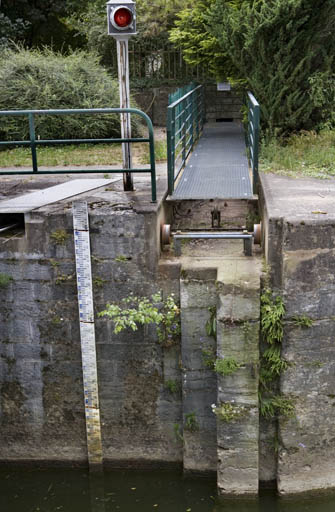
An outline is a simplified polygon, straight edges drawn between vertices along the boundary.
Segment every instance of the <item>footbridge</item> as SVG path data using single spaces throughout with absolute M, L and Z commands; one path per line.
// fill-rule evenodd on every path
M 192 88 L 181 97 L 171 96 L 168 108 L 167 133 L 168 145 L 168 183 L 170 200 L 227 199 L 252 199 L 257 192 L 258 178 L 258 159 L 259 125 L 260 116 L 258 103 L 252 93 L 248 92 L 246 100 L 248 119 L 246 131 L 240 121 L 229 120 L 225 122 L 205 123 L 206 118 L 204 96 L 204 89 L 201 85 Z

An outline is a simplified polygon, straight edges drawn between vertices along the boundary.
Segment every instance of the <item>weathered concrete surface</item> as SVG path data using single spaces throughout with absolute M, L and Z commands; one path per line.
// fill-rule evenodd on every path
M 173 220 L 173 229 L 177 230 L 208 229 L 212 228 L 212 213 L 215 209 L 220 212 L 221 218 L 220 226 L 214 225 L 218 227 L 225 229 L 233 229 L 237 230 L 246 228 L 246 224 L 249 222 L 248 229 L 253 230 L 253 226 L 257 217 L 257 206 L 255 201 L 247 200 L 191 200 L 175 201 L 168 199 L 169 204 L 172 204 L 174 213 Z
M 209 306 L 216 307 L 217 297 L 215 283 L 217 272 L 215 268 L 194 269 L 183 266 L 181 274 L 180 294 L 181 300 L 182 358 L 182 367 L 183 377 L 182 382 L 183 404 L 183 428 L 184 450 L 183 463 L 185 471 L 216 471 L 217 464 L 216 447 L 216 422 L 211 410 L 211 404 L 216 400 L 216 389 L 217 385 L 216 376 L 212 368 L 207 367 L 205 354 L 212 354 L 213 359 L 216 349 L 215 340 L 206 334 L 206 323 L 209 318 Z
M 285 397 L 293 399 L 295 406 L 295 418 L 279 420 L 279 443 L 277 479 L 279 493 L 284 495 L 335 488 L 335 438 L 334 433 L 335 411 L 334 404 L 335 346 L 333 340 L 335 309 L 334 253 L 335 249 L 335 180 L 301 179 L 297 180 L 276 176 L 266 175 L 261 177 L 262 187 L 262 205 L 264 224 L 266 258 L 269 265 L 272 285 L 283 297 L 286 306 L 285 333 L 282 345 L 282 356 L 291 363 L 289 369 L 281 376 L 280 391 Z M 313 320 L 313 325 L 307 328 L 297 326 L 294 317 L 304 316 Z
M 1 430 L 0 461 L 37 461 L 83 463 L 87 461 L 82 378 L 71 205 L 71 200 L 44 207 L 26 215 L 25 234 L 0 239 L 0 272 L 10 277 L 9 283 L 1 289 L 0 331 L 1 335 L 0 383 L 1 389 L 0 412 Z M 179 359 L 181 349 L 177 346 L 166 349 L 158 345 L 154 329 L 116 335 L 107 319 L 98 319 L 96 323 L 98 366 L 104 457 L 106 463 L 117 465 L 182 461 L 182 449 L 175 439 L 174 424 L 181 421 L 181 393 L 172 393 L 165 387 L 168 379 L 180 380 Z M 176 274 L 173 265 L 164 269 L 170 279 L 161 279 L 158 266 L 160 250 L 159 230 L 161 223 L 169 220 L 161 201 L 166 186 L 159 186 L 159 205 L 150 205 L 150 181 L 135 177 L 136 193 L 123 193 L 122 182 L 79 196 L 88 201 L 89 207 L 95 310 L 100 312 L 108 302 L 117 301 L 130 294 L 149 295 L 168 283 L 169 291 Z M 49 185 L 47 178 L 32 180 L 5 178 L 3 191 L 19 194 Z M 62 244 L 55 236 L 60 228 L 67 234 Z
M 258 440 L 259 436 L 258 401 L 259 324 L 260 274 L 261 261 L 258 255 L 247 259 L 243 254 L 243 245 L 242 241 L 214 240 L 188 242 L 183 248 L 181 260 L 182 268 L 181 292 L 184 330 L 182 337 L 183 368 L 185 375 L 183 386 L 183 408 L 188 407 L 187 412 L 194 412 L 196 417 L 202 419 L 204 409 L 212 415 L 214 423 L 206 437 L 201 434 L 205 430 L 202 423 L 200 429 L 192 433 L 184 432 L 184 440 L 186 435 L 184 461 L 194 468 L 198 465 L 207 463 L 210 454 L 213 459 L 211 465 L 217 469 L 218 489 L 220 496 L 255 496 L 258 492 Z M 223 402 L 241 406 L 245 414 L 233 421 L 223 423 L 211 410 L 213 405 L 220 406 Z M 233 357 L 242 366 L 232 375 L 224 377 L 212 371 L 216 358 Z M 207 336 L 204 330 L 205 324 L 210 315 L 208 309 L 211 305 L 217 308 L 217 342 Z M 211 287 L 205 278 L 215 271 L 216 276 L 215 286 Z M 210 383 L 214 388 L 210 394 L 206 392 Z M 215 444 L 216 455 L 211 451 Z M 212 434 L 217 434 L 214 444 Z M 207 360 L 207 376 L 204 368 Z M 188 408 L 191 399 L 193 409 Z M 205 390 L 201 395 L 198 388 Z M 189 439 L 198 441 L 190 444 Z M 196 333 L 190 339 L 189 333 Z
M 243 257 L 233 259 L 224 259 L 218 273 L 218 285 L 219 305 L 217 315 L 217 355 L 218 359 L 232 358 L 240 367 L 230 375 L 218 375 L 217 407 L 224 406 L 232 407 L 237 416 L 226 422 L 217 417 L 218 481 L 218 491 L 221 496 L 239 495 L 250 496 L 258 496 L 259 470 L 259 424 L 258 391 L 259 341 L 260 286 L 261 262 L 259 258 Z

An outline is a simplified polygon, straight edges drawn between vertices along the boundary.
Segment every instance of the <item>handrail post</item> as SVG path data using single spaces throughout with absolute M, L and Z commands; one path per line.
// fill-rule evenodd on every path
M 193 116 L 194 104 L 194 91 L 190 97 L 190 121 L 189 119 L 190 127 L 190 131 L 191 135 L 190 144 L 191 148 L 193 148 L 194 142 L 194 120 Z
M 184 107 L 183 107 L 181 119 L 182 119 L 182 162 L 183 166 L 184 166 L 186 159 L 186 127 L 187 109 Z M 183 103 L 180 104 L 183 105 Z
M 253 194 L 257 194 L 258 190 L 259 172 L 258 168 L 259 152 L 259 135 L 260 113 L 260 109 L 258 104 L 254 109 L 254 154 L 253 161 L 254 159 L 253 166 Z
M 253 193 L 257 194 L 258 190 L 259 172 L 258 168 L 259 152 L 259 140 L 260 118 L 260 108 L 259 104 L 251 92 L 248 92 L 247 95 L 248 115 L 247 138 L 247 144 L 249 151 L 253 177 Z
M 155 157 L 154 138 L 152 126 L 150 127 L 149 125 L 150 152 L 150 156 L 151 176 L 151 185 L 152 203 L 156 203 L 157 199 L 156 186 L 156 176 Z
M 171 195 L 174 189 L 174 159 L 172 160 L 173 153 L 172 148 L 172 112 L 173 108 L 168 107 L 167 112 L 167 141 L 168 175 L 168 194 Z
M 34 115 L 33 113 L 29 113 L 28 115 L 29 119 L 29 129 L 31 148 L 32 158 L 33 172 L 36 173 L 38 172 L 37 156 L 36 149 L 35 140 L 36 142 L 35 128 L 34 119 Z

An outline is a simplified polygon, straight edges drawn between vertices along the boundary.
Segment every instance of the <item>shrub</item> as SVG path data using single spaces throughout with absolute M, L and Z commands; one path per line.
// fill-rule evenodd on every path
M 97 57 L 82 51 L 76 51 L 66 57 L 47 49 L 39 50 L 28 50 L 16 47 L 15 49 L 4 49 L 0 54 L 0 106 L 1 110 L 101 108 L 119 107 L 118 83 L 108 75 L 104 68 L 99 65 Z M 35 116 L 36 136 L 44 139 L 71 138 L 99 138 L 120 136 L 120 126 L 119 115 L 97 115 L 47 115 Z M 26 116 L 8 117 L 1 123 L 0 136 L 2 140 L 19 140 L 29 138 L 29 128 Z M 132 116 L 133 135 L 139 135 L 141 123 L 138 116 Z

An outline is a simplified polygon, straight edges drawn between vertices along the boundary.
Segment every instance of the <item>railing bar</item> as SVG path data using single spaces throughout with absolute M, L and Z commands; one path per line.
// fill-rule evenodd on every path
M 71 139 L 39 140 L 35 140 L 35 145 L 62 145 L 75 144 L 73 145 L 82 144 L 94 144 L 113 143 L 132 142 L 136 143 L 143 142 L 149 143 L 151 139 L 147 138 L 144 139 L 140 138 L 119 138 L 117 139 Z M 26 141 L 0 141 L 0 145 L 6 146 L 7 145 L 12 146 L 19 145 L 26 146 L 30 146 L 32 142 Z
M 66 168 L 68 169 L 44 170 L 39 170 L 37 174 L 58 174 L 81 173 L 118 173 L 123 174 L 121 173 L 129 172 L 129 170 L 125 170 L 121 168 L 119 169 L 109 169 L 111 168 L 103 169 L 76 169 Z M 21 175 L 19 174 L 30 175 L 34 173 L 30 170 L 26 171 L 8 170 L 6 171 L 0 171 L 0 175 Z M 145 168 L 143 169 L 135 168 L 130 171 L 136 173 L 152 172 L 152 168 Z

